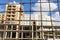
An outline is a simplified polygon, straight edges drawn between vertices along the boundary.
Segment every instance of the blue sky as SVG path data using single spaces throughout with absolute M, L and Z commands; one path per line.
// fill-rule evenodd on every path
M 0 4 L 4 4 L 4 5 L 0 5 L 0 8 L 4 10 L 5 10 L 6 6 L 5 8 L 5 3 L 6 5 L 8 2 L 8 0 L 0 0 Z M 25 11 L 30 11 L 30 5 L 30 4 L 23 4 L 24 8 Z M 10 0 L 10 2 L 16 1 L 16 2 L 20 3 L 20 0 Z M 26 2 L 30 2 L 30 0 L 22 0 L 23 3 Z M 38 0 L 32 0 L 32 2 L 36 2 Z M 31 5 L 32 7 L 34 4 Z M 30 12 L 26 12 L 28 13 Z
M 30 11 L 30 9 L 33 10 L 30 8 L 30 4 L 23 4 L 24 8 L 25 11 Z M 6 4 L 8 3 L 8 0 L 0 0 L 0 4 L 4 3 L 3 4 L 5 3 Z M 5 5 L 0 5 L 0 9 L 2 9 L 5 10 Z M 20 3 L 20 0 L 10 0 L 10 2 L 13 2 L 14 1 L 18 2 L 18 3 Z M 57 3 L 57 0 L 50 0 L 50 2 Z M 22 0 L 23 3 L 25 2 L 30 2 L 30 0 Z M 38 0 L 31 0 L 32 2 L 37 2 Z M 31 7 L 33 7 L 35 5 L 35 3 L 34 4 L 31 4 Z M 54 11 L 58 9 L 57 7 L 55 10 L 53 10 Z M 25 12 L 25 13 L 30 13 L 30 12 Z M 31 13 L 33 13 L 32 11 Z M 49 1 L 49 0 L 48 0 Z

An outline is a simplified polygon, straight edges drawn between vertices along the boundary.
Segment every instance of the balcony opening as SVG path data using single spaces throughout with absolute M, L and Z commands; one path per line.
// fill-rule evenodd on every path
M 17 7 L 15 5 L 12 7 Z
M 7 32 L 7 37 L 5 38 L 10 38 L 11 36 L 11 32 Z
M 12 38 L 16 38 L 16 32 L 12 32 Z
M 2 25 L 0 25 L 0 30 L 3 30 L 4 28 L 4 26 Z
M 13 30 L 16 30 L 16 25 L 13 25 Z
M 8 21 L 10 21 L 10 18 L 7 18 Z
M 14 21 L 16 19 L 12 18 L 10 19 Z
M 12 14 L 14 14 L 16 13 L 12 11 Z
M 24 25 L 23 30 L 32 30 L 32 27 L 30 26 L 25 26 Z
M 3 23 L 4 23 L 4 21 L 0 22 Z
M 19 30 L 22 30 L 22 26 L 19 26 Z
M 8 7 L 11 7 L 11 5 L 8 5 Z
M 12 15 L 12 17 L 15 17 L 15 15 Z
M 31 36 L 32 36 L 30 32 L 23 32 L 23 38 L 31 38 Z
M 11 30 L 11 25 L 8 25 L 8 30 Z
M 10 15 L 6 15 L 9 17 L 10 17 Z
M 3 32 L 0 32 L 0 38 L 3 38 L 4 36 Z
M 19 38 L 21 38 L 21 33 L 19 33 Z

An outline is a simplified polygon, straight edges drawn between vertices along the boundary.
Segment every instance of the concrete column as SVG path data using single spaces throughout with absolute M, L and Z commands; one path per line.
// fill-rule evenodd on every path
M 11 26 L 11 30 L 12 30 L 13 26 L 12 24 Z M 12 38 L 12 31 L 11 34 L 10 38 Z
M 22 33 L 21 36 L 22 39 L 23 37 L 23 32 Z M 23 31 L 23 26 L 22 25 L 22 30 Z
M 7 36 L 7 32 L 5 32 L 6 34 L 5 35 L 5 39 Z
M 33 40 L 33 24 L 32 26 L 32 40 Z
M 55 40 L 55 31 L 53 34 L 53 40 Z
M 37 30 L 38 30 L 36 25 L 36 39 L 38 39 Z
M 17 31 L 16 34 L 16 38 L 18 38 L 18 33 Z M 18 31 L 18 27 L 19 27 L 17 24 L 17 29 L 16 30 Z
M 5 38 L 7 38 L 7 32 L 5 32 L 6 34 L 5 33 Z M 8 27 L 8 26 L 7 24 L 6 27 L 6 31 Z
M 52 37 L 53 35 L 53 40 L 55 40 L 55 33 L 54 26 L 53 28 L 52 26 L 53 33 Z
M 41 32 L 41 26 L 40 29 L 40 38 L 42 38 L 41 35 L 42 35 Z
M 16 32 L 16 38 L 18 38 L 18 32 Z
M 8 29 L 8 25 L 6 25 L 6 31 Z
M 44 38 L 44 37 L 43 26 L 42 28 L 41 32 L 42 30 L 42 35 L 41 36 L 43 40 Z
M 11 34 L 10 38 L 12 38 L 12 31 Z

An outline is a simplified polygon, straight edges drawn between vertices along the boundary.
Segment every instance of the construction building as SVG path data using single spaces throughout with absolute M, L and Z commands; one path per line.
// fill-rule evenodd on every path
M 52 20 L 49 20 L 49 22 L 47 22 L 47 24 L 43 22 L 44 20 L 42 20 L 42 17 L 41 17 L 41 20 L 35 20 L 35 17 L 32 18 L 32 20 L 26 19 L 29 18 L 29 15 L 27 15 L 28 17 L 25 16 L 25 14 L 24 14 L 24 8 L 22 4 L 16 3 L 15 1 L 11 3 L 9 2 L 8 4 L 6 4 L 6 11 L 5 14 L 0 14 L 0 40 L 60 40 L 60 26 L 55 26 L 54 23 L 52 23 Z M 44 24 L 46 24 L 45 26 Z M 48 20 L 45 20 L 48 21 Z M 41 16 L 43 16 L 41 15 Z M 47 24 L 49 24 L 47 25 Z M 33 16 L 33 15 L 32 16 Z M 48 19 L 49 19 L 49 18 Z M 49 25 L 50 25 L 50 26 Z

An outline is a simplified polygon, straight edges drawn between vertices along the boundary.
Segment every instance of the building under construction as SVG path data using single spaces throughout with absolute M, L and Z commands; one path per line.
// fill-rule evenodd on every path
M 52 20 L 52 14 L 50 13 L 50 20 L 42 20 L 45 16 L 42 13 L 41 11 L 36 11 L 36 12 L 41 12 L 39 17 L 40 17 L 40 20 L 37 20 L 35 19 L 34 14 L 31 15 L 30 13 L 30 18 L 28 14 L 25 15 L 25 13 L 24 13 L 24 6 L 23 5 L 24 3 L 21 2 L 21 3 L 18 3 L 14 1 L 13 2 L 10 2 L 8 1 L 8 4 L 6 4 L 6 9 L 5 9 L 5 13 L 4 14 L 0 14 L 0 40 L 60 40 L 60 26 L 56 26 L 55 23 L 52 22 L 59 22 L 59 21 Z M 30 4 L 34 3 L 34 2 L 31 2 Z M 31 10 L 29 12 L 33 12 Z M 49 18 L 46 18 L 46 19 L 49 19 Z M 42 17 L 43 15 L 44 17 Z M 27 12 L 27 11 L 26 11 Z M 33 16 L 33 17 L 32 17 Z M 39 18 L 38 19 L 39 19 Z M 57 24 L 58 24 L 58 23 Z

